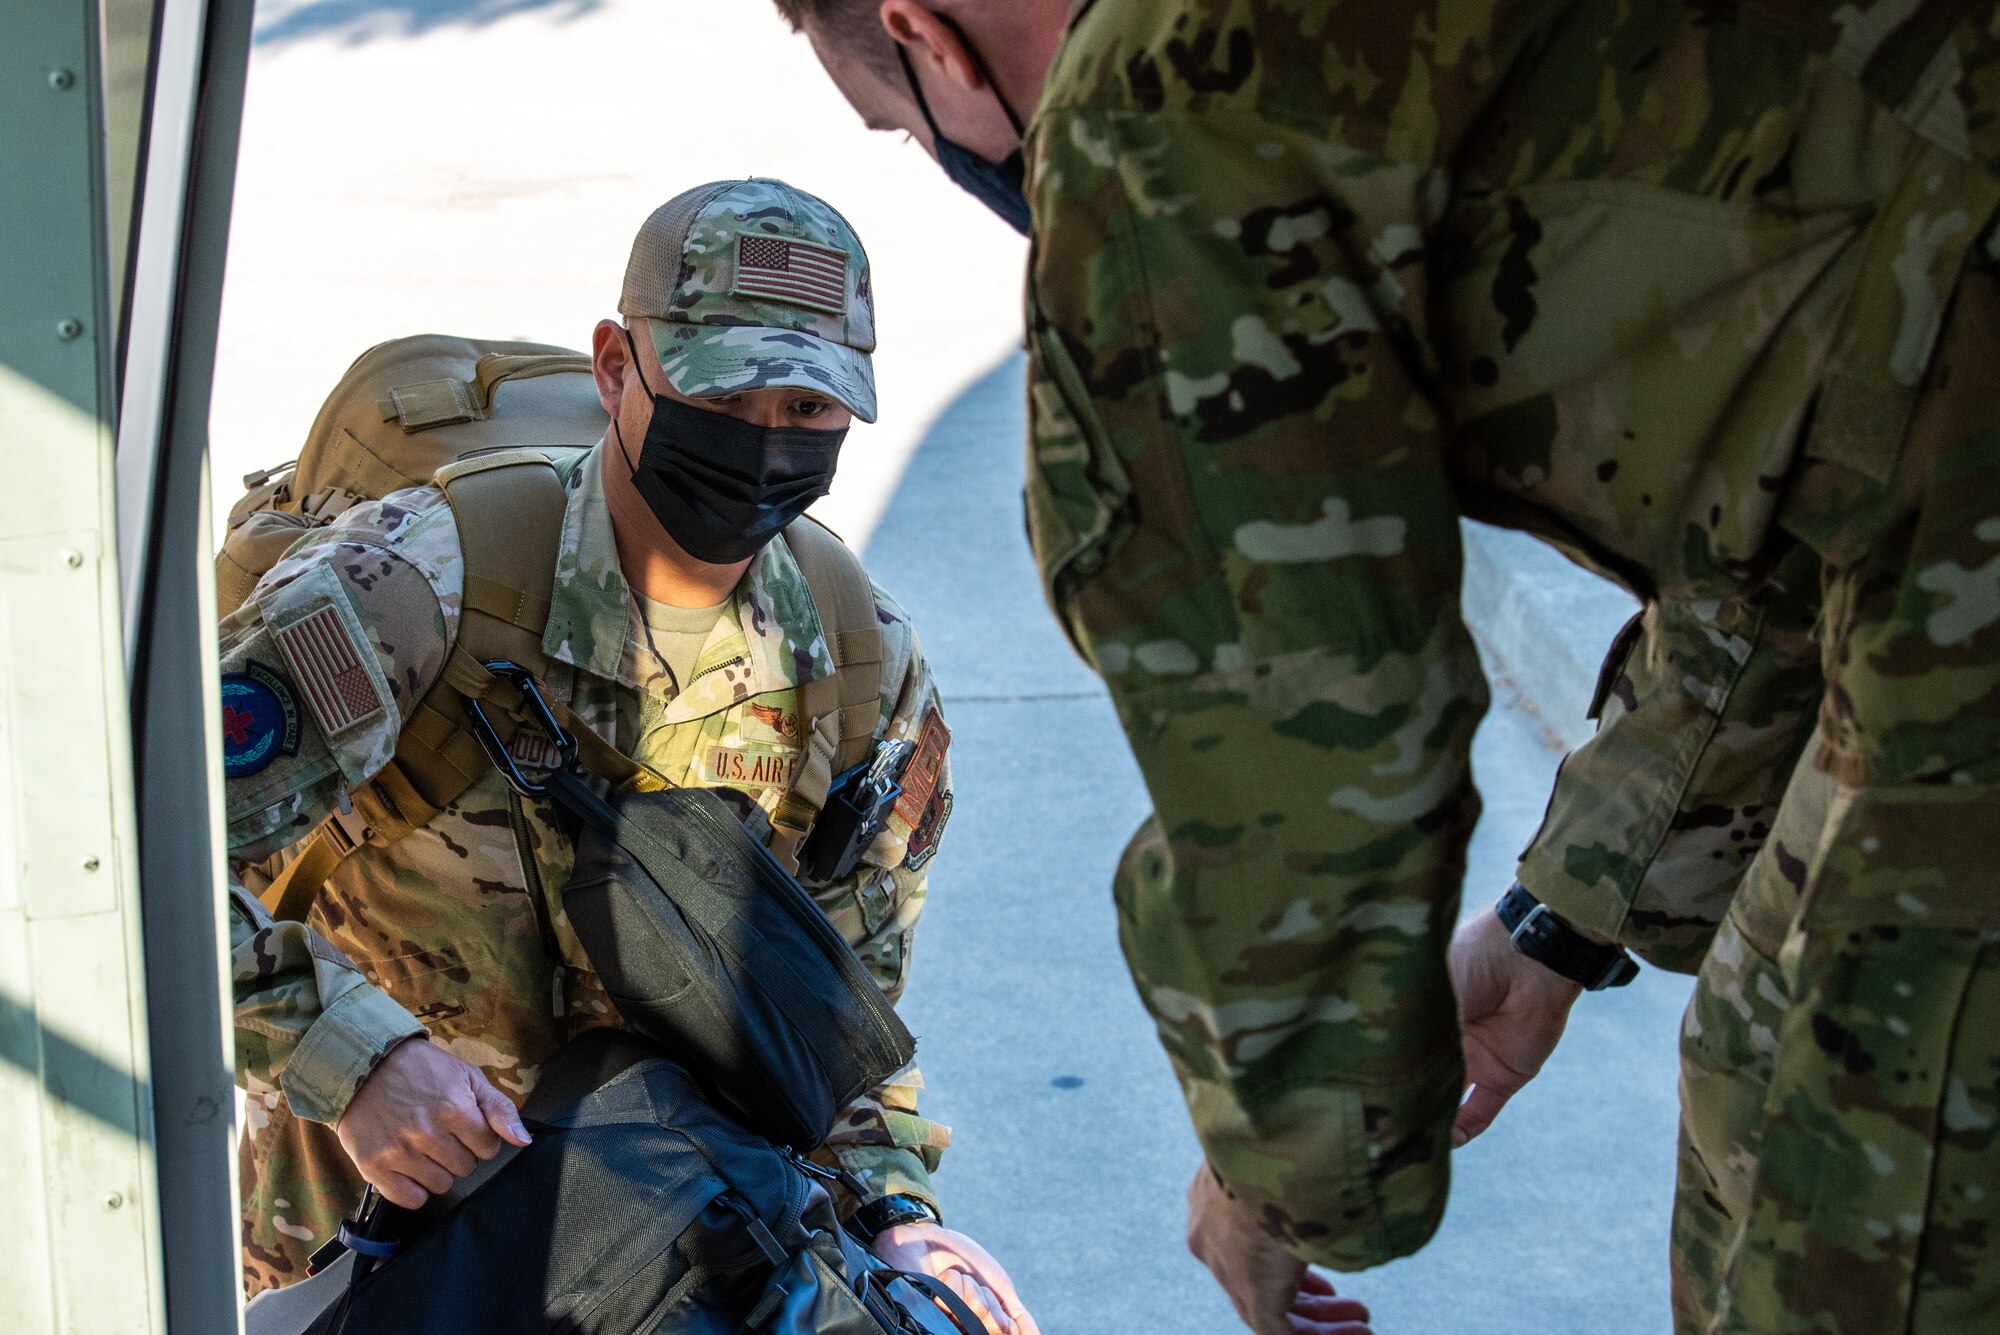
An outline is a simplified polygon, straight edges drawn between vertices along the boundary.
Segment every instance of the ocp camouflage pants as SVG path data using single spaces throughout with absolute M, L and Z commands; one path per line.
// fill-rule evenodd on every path
M 1708 954 L 1684 1022 L 1679 1184 L 1672 1250 L 1676 1335 L 1963 1335 L 2000 1330 L 2000 830 L 2000 395 L 2000 280 L 1988 271 L 1964 280 L 1887 497 L 1878 507 L 1815 503 L 1847 490 L 1836 478 L 1807 479 L 1793 528 L 1826 560 L 1821 637 L 1827 693 L 1819 730 Z
M 1678 1195 L 1673 1236 L 1673 1293 L 1677 1335 L 1902 1332 L 1990 1332 L 2000 1311 L 2000 909 L 1979 846 L 2000 816 L 1989 787 L 1942 805 L 1931 790 L 1840 792 L 1806 762 L 1773 835 L 1715 940 L 1685 1018 Z M 1802 871 L 1821 843 L 1845 845 L 1809 880 Z M 1966 854 L 1941 870 L 1940 849 Z M 1904 897 L 1920 897 L 1925 911 L 1910 912 Z

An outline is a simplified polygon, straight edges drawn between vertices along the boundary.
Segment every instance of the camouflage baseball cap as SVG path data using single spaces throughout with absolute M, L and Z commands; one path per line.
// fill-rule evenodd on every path
M 870 357 L 875 344 L 870 276 L 865 252 L 847 221 L 827 203 L 774 179 L 713 182 L 683 193 L 657 209 L 638 231 L 617 309 L 630 320 L 645 319 L 667 379 L 683 396 L 712 397 L 763 387 L 795 387 L 820 391 L 841 402 L 865 423 L 876 420 L 876 395 Z

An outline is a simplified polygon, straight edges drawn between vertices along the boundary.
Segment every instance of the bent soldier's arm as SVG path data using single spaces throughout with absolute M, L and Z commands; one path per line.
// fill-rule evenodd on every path
M 1658 967 L 1686 973 L 1696 971 L 1749 863 L 1770 834 L 1779 801 L 1815 726 L 1823 687 L 1819 649 L 1811 634 L 1820 604 L 1814 554 L 1804 550 L 1781 566 L 1758 598 L 1651 604 L 1611 649 L 1599 691 L 1597 734 L 1563 761 L 1546 817 L 1517 870 L 1522 885 L 1568 922 L 1618 941 Z
M 813 892 L 893 1004 L 900 1000 L 908 980 L 914 933 L 926 901 L 928 866 L 951 809 L 951 778 L 937 690 L 905 613 L 878 589 L 878 605 L 884 632 L 884 740 L 908 740 L 919 748 L 904 776 L 906 785 L 920 784 L 890 817 L 889 829 L 872 844 L 860 866 L 845 879 Z M 930 1177 L 950 1139 L 949 1129 L 922 1116 L 918 1106 L 923 1077 L 913 1063 L 844 1110 L 825 1149 L 866 1186 L 866 1200 L 892 1194 L 911 1194 L 938 1204 Z M 917 770 L 929 764 L 920 780 Z
M 229 902 L 238 1080 L 253 1097 L 285 1097 L 296 1116 L 323 1122 L 337 1122 L 362 1079 L 391 1047 L 425 1031 L 413 1015 L 361 976 L 343 954 L 302 922 L 274 921 L 256 897 L 308 833 L 392 754 L 404 714 L 436 678 L 456 625 L 457 570 L 422 569 L 425 543 L 388 540 L 413 524 L 437 525 L 441 517 L 383 502 L 359 509 L 296 547 L 220 627 L 224 701 Z
M 1404 160 L 1368 104 L 1340 122 L 1350 146 L 1332 146 L 1309 106 L 1294 119 L 1215 109 L 1161 65 L 1054 72 L 1050 89 L 1132 81 L 1130 109 L 1046 101 L 1030 134 L 1036 240 L 1032 273 L 1029 522 L 1050 601 L 1109 687 L 1156 809 L 1121 864 L 1116 891 L 1125 956 L 1178 1075 L 1207 1159 L 1227 1188 L 1300 1257 L 1347 1270 L 1374 1265 L 1420 1248 L 1442 1217 L 1448 1181 L 1448 1130 L 1463 1086 L 1457 1024 L 1444 962 L 1477 803 L 1467 759 L 1487 691 L 1458 608 L 1461 552 L 1434 353 L 1426 343 L 1426 200 L 1442 182 Z

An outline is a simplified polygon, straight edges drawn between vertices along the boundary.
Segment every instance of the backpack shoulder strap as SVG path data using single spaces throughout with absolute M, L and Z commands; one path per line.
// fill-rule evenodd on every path
M 527 668 L 537 679 L 546 679 L 550 661 L 542 646 L 549 616 L 568 497 L 551 452 L 528 447 L 460 460 L 435 475 L 453 509 L 465 562 L 460 631 L 442 677 L 421 703 L 427 721 L 422 732 L 406 725 L 396 753 L 396 769 L 416 780 L 422 774 L 419 790 L 434 808 L 456 798 L 486 773 L 491 763 L 466 724 L 463 703 L 467 697 L 492 704 L 501 716 L 491 720 L 504 741 L 512 737 L 523 701 L 516 687 L 487 670 L 485 663 L 501 658 Z M 665 786 L 658 777 L 601 739 L 559 699 L 545 699 L 558 722 L 576 739 L 584 765 L 610 782 L 650 789 Z
M 499 683 L 483 664 L 505 658 L 544 676 L 549 662 L 541 643 L 548 619 L 567 496 L 548 453 L 524 448 L 478 456 L 441 468 L 434 479 L 451 505 L 464 563 L 459 631 L 442 675 L 406 718 L 391 767 L 420 801 L 415 812 L 403 813 L 412 828 L 420 827 L 485 774 L 491 764 L 466 723 L 462 698 L 490 699 Z M 504 708 L 519 701 L 495 700 Z
M 795 871 L 799 847 L 828 799 L 833 779 L 867 758 L 881 712 L 881 674 L 885 648 L 872 583 L 859 559 L 836 534 L 809 517 L 793 523 L 783 536 L 807 583 L 835 668 L 833 675 L 804 682 L 799 689 L 801 715 L 808 732 L 807 756 L 793 785 L 773 813 L 772 852 Z
M 464 564 L 464 589 L 459 631 L 439 678 L 406 715 L 392 761 L 351 795 L 352 808 L 333 813 L 312 831 L 298 853 L 260 897 L 276 918 L 303 920 L 326 879 L 364 842 L 385 848 L 427 824 L 485 773 L 491 764 L 466 722 L 463 698 L 491 699 L 503 712 L 520 704 L 513 688 L 483 667 L 489 659 L 508 658 L 542 675 L 548 664 L 540 643 L 547 623 L 567 496 L 547 451 L 524 449 L 497 452 L 460 461 L 440 470 L 435 479 L 452 507 Z M 495 723 L 511 735 L 512 719 Z

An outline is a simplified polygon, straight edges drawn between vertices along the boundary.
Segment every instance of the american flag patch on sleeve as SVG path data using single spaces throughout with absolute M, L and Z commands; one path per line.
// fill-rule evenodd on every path
M 847 308 L 846 273 L 848 256 L 844 252 L 805 242 L 762 236 L 741 236 L 738 243 L 735 291 L 738 295 L 757 296 L 845 315 Z
M 330 737 L 370 719 L 385 709 L 385 701 L 354 640 L 335 607 L 325 604 L 297 621 L 275 630 L 276 637 L 321 725 Z

